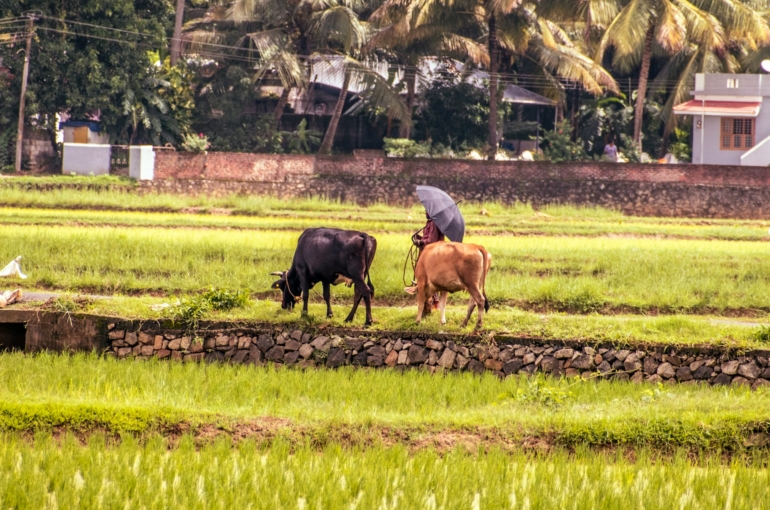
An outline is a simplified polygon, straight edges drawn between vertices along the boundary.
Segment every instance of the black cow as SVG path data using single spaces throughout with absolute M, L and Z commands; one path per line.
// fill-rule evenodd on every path
M 345 320 L 349 323 L 353 318 L 362 297 L 366 307 L 366 325 L 372 324 L 371 305 L 371 298 L 374 294 L 374 288 L 369 277 L 369 272 L 376 250 L 376 239 L 363 232 L 326 228 L 312 228 L 304 231 L 300 236 L 291 267 L 288 271 L 270 273 L 282 277 L 270 286 L 282 291 L 282 309 L 292 310 L 295 304 L 302 296 L 303 302 L 303 314 L 307 314 L 309 291 L 318 282 L 323 283 L 323 296 L 327 306 L 327 317 L 332 317 L 330 302 L 330 286 L 344 282 L 355 286 L 354 306 Z

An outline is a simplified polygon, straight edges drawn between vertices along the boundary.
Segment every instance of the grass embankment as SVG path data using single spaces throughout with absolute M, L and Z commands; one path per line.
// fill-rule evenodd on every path
M 770 391 L 680 385 L 655 387 L 622 382 L 512 378 L 502 381 L 493 376 L 462 374 L 435 376 L 419 371 L 406 372 L 354 370 L 322 371 L 277 370 L 263 367 L 150 362 L 132 363 L 82 355 L 64 357 L 52 355 L 30 356 L 8 354 L 0 356 L 0 430 L 13 432 L 71 430 L 86 432 L 95 430 L 145 435 L 157 432 L 178 435 L 187 429 L 203 441 L 218 434 L 269 442 L 278 437 L 296 443 L 308 441 L 317 446 L 336 444 L 355 446 L 402 443 L 415 449 L 428 446 L 447 447 L 464 444 L 473 448 L 493 446 L 514 450 L 533 444 L 564 447 L 587 446 L 653 447 L 664 450 L 679 448 L 740 451 L 748 445 L 765 445 L 770 421 Z
M 486 292 L 493 305 L 508 305 L 530 310 L 581 313 L 708 313 L 763 316 L 769 308 L 766 297 L 770 294 L 770 260 L 765 243 L 733 241 L 656 240 L 625 238 L 514 237 L 469 235 L 465 241 L 484 245 L 494 255 Z M 275 295 L 268 290 L 273 279 L 268 273 L 289 267 L 299 233 L 294 231 L 247 231 L 133 228 L 37 226 L 4 225 L 0 233 L 0 261 L 24 254 L 24 269 L 31 275 L 25 284 L 36 288 L 96 293 L 172 295 L 183 292 L 197 292 L 210 287 L 245 288 L 261 297 Z M 370 274 L 377 289 L 377 304 L 402 305 L 413 301 L 403 291 L 402 273 L 408 242 L 403 234 L 378 234 L 378 251 Z M 333 294 L 339 299 L 350 300 L 352 290 L 337 286 Z M 467 298 L 458 294 L 452 300 L 464 303 Z
M 484 333 L 493 331 L 497 334 L 556 341 L 573 340 L 591 344 L 608 343 L 618 346 L 668 345 L 673 346 L 705 346 L 747 350 L 768 348 L 767 332 L 756 324 L 758 319 L 731 319 L 686 315 L 639 316 L 542 314 L 501 306 L 484 315 Z M 254 300 L 246 306 L 226 312 L 208 311 L 204 320 L 240 323 L 273 324 L 289 328 L 314 329 L 327 328 L 361 328 L 365 319 L 361 309 L 353 323 L 343 322 L 352 303 L 338 298 L 333 306 L 335 318 L 325 319 L 326 307 L 322 304 L 310 304 L 308 318 L 302 318 L 297 308 L 293 312 L 282 311 L 277 301 Z M 62 295 L 55 303 L 32 302 L 14 306 L 18 308 L 37 308 L 42 306 L 47 310 L 118 317 L 141 321 L 174 318 L 174 313 L 168 309 L 154 310 L 151 306 L 163 303 L 175 304 L 177 300 L 165 298 L 118 297 L 92 300 Z M 474 332 L 475 320 L 463 329 L 461 325 L 466 310 L 464 306 L 447 306 L 447 324 L 442 326 L 436 313 L 426 317 L 420 325 L 415 324 L 416 306 L 373 308 L 375 323 L 368 331 L 470 334 Z
M 767 470 L 748 467 L 738 462 L 726 467 L 708 457 L 695 463 L 681 455 L 663 462 L 641 452 L 634 464 L 619 456 L 582 452 L 572 456 L 562 452 L 547 455 L 508 454 L 495 449 L 481 456 L 455 450 L 443 456 L 431 451 L 411 453 L 404 447 L 389 448 L 347 449 L 331 446 L 321 450 L 279 442 L 267 449 L 247 441 L 234 450 L 226 440 L 199 448 L 191 440 L 184 440 L 171 451 L 161 437 L 142 444 L 128 437 L 118 444 L 110 444 L 102 437 L 92 437 L 85 447 L 70 436 L 58 441 L 43 435 L 35 436 L 34 445 L 13 435 L 0 438 L 0 501 L 8 508 L 259 508 L 282 509 L 331 508 L 433 509 L 529 508 L 534 509 L 573 508 L 613 509 L 630 507 L 649 508 L 763 508 L 766 503 L 766 488 L 770 475 Z

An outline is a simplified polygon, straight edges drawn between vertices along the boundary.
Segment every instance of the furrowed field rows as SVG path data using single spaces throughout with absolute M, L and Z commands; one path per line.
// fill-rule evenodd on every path
M 527 308 L 561 310 L 582 313 L 597 311 L 669 311 L 691 313 L 738 313 L 769 309 L 766 296 L 770 295 L 770 261 L 765 243 L 729 241 L 605 238 L 470 236 L 465 241 L 485 245 L 494 257 L 488 283 L 488 296 L 494 304 L 504 303 Z M 140 228 L 25 226 L 5 225 L 0 233 L 0 261 L 23 254 L 25 270 L 31 274 L 29 284 L 40 288 L 107 293 L 172 293 L 198 291 L 214 286 L 224 288 L 244 288 L 269 296 L 270 272 L 289 267 L 299 233 L 282 231 L 236 231 L 181 229 L 163 230 Z M 409 242 L 405 234 L 378 234 L 378 248 L 372 272 L 379 303 L 406 303 L 402 273 Z M 352 290 L 336 287 L 334 293 L 338 298 L 351 295 Z M 455 303 L 466 299 L 458 294 Z
M 380 205 L 365 207 L 316 199 L 282 201 L 267 197 L 229 197 L 216 199 L 155 195 L 133 195 L 69 190 L 34 193 L 14 191 L 19 194 L 16 200 L 2 197 L 8 192 L 0 186 L 0 205 L 7 206 L 0 210 L 0 224 L 74 224 L 83 225 L 192 226 L 209 228 L 282 229 L 303 229 L 324 224 L 377 232 L 388 231 L 413 232 L 422 226 L 423 210 L 418 206 L 408 208 Z M 553 235 L 594 236 L 605 235 L 746 240 L 768 241 L 767 228 L 770 222 L 754 220 L 695 220 L 671 218 L 649 218 L 629 217 L 607 209 L 563 206 L 546 206 L 535 212 L 530 205 L 519 204 L 508 206 L 493 203 L 479 204 L 460 204 L 469 232 L 521 235 Z
M 482 455 L 456 450 L 442 456 L 429 450 L 412 454 L 403 447 L 348 450 L 333 446 L 319 450 L 308 446 L 294 447 L 281 441 L 266 449 L 246 440 L 234 450 L 228 441 L 218 441 L 200 448 L 187 438 L 170 451 L 165 440 L 157 436 L 143 445 L 127 436 L 117 446 L 96 435 L 85 446 L 69 435 L 58 441 L 41 434 L 34 437 L 34 445 L 12 434 L 0 438 L 0 505 L 11 508 L 95 508 L 99 507 L 164 508 L 266 508 L 275 509 L 340 508 L 424 509 L 561 508 L 626 508 L 630 501 L 642 508 L 743 509 L 764 507 L 769 476 L 767 469 L 747 467 L 738 463 L 723 467 L 709 457 L 694 463 L 681 455 L 671 460 L 652 460 L 642 451 L 634 464 L 619 456 L 582 452 L 573 456 L 560 451 L 547 455 L 508 454 L 495 449 Z

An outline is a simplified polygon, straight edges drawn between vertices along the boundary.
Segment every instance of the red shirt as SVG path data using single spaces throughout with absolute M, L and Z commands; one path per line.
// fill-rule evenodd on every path
M 424 227 L 422 236 L 417 240 L 417 245 L 422 247 L 435 242 L 444 240 L 444 235 L 438 228 L 432 220 L 428 220 L 426 226 Z

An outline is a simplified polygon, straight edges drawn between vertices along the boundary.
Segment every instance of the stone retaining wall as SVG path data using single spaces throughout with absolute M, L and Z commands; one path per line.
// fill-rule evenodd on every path
M 138 330 L 130 325 L 114 323 L 108 325 L 107 353 L 118 358 L 156 358 L 190 362 L 271 363 L 302 368 L 317 367 L 336 368 L 344 365 L 401 370 L 420 369 L 434 373 L 440 371 L 468 371 L 481 374 L 488 371 L 502 378 L 518 374 L 531 374 L 542 372 L 558 376 L 591 378 L 598 377 L 619 380 L 695 384 L 742 385 L 753 388 L 770 384 L 770 351 L 755 351 L 739 355 L 721 352 L 709 348 L 649 349 L 620 349 L 609 346 L 592 346 L 568 342 L 533 343 L 514 339 L 484 341 L 440 335 L 435 338 L 426 338 L 405 334 L 353 334 L 342 332 L 309 333 L 298 330 L 221 329 L 208 331 L 198 341 L 180 331 L 145 328 Z

